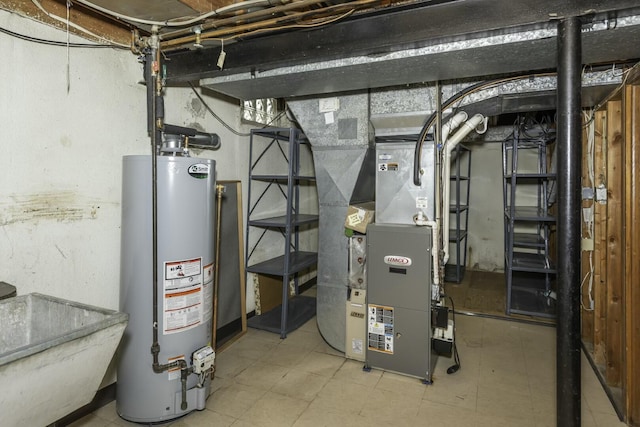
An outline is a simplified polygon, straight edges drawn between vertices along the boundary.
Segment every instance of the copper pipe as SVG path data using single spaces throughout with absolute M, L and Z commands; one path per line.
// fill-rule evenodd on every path
M 212 339 L 211 346 L 215 353 L 217 346 L 217 332 L 218 310 L 219 273 L 220 269 L 219 262 L 220 258 L 221 238 L 221 217 L 222 195 L 225 189 L 224 185 L 216 185 L 217 206 L 216 223 L 215 259 L 214 270 L 213 308 L 212 335 Z M 217 358 L 214 361 L 214 368 L 211 372 L 211 379 L 213 380 L 215 376 L 215 365 Z
M 230 17 L 217 20 L 213 20 L 207 23 L 199 24 L 203 31 L 208 29 L 235 23 L 239 20 L 244 19 L 249 19 L 258 18 L 271 15 L 275 13 L 294 10 L 303 7 L 305 7 L 321 3 L 321 0 L 300 0 L 285 5 L 272 7 L 252 12 L 242 14 L 238 14 Z M 168 32 L 162 35 L 162 39 L 171 39 L 185 35 L 189 35 L 193 36 L 191 28 L 186 28 Z
M 305 0 L 305 1 L 293 3 L 283 6 L 275 7 L 256 12 L 239 15 L 229 18 L 218 20 L 202 27 L 215 29 L 207 32 L 203 31 L 200 36 L 202 40 L 217 38 L 222 38 L 221 36 L 258 29 L 271 25 L 329 12 L 334 12 L 329 16 L 334 16 L 342 11 L 362 8 L 380 3 L 385 0 L 359 0 L 318 9 L 304 11 L 289 15 L 242 25 L 237 25 L 230 28 L 219 28 L 258 17 L 269 15 L 273 15 L 279 12 L 289 11 L 293 9 L 318 3 L 318 0 Z M 169 36 L 176 35 L 180 32 L 165 33 L 162 37 L 165 41 L 161 42 L 163 49 L 170 48 L 193 43 L 197 36 L 193 34 L 184 37 L 167 39 Z

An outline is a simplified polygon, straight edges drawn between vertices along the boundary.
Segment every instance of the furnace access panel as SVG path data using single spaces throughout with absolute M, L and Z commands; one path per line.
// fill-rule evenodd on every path
M 386 224 L 370 224 L 367 230 L 367 275 L 368 279 L 367 302 L 367 333 L 366 366 L 418 377 L 430 383 L 436 358 L 431 349 L 432 328 L 431 323 L 431 228 L 406 225 Z

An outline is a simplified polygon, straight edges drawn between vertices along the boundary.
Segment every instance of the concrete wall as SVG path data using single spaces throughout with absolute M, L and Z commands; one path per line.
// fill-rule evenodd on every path
M 470 185 L 467 265 L 469 269 L 488 271 L 504 271 L 504 218 L 503 195 L 502 144 L 493 142 L 487 143 L 476 143 L 465 144 L 471 151 L 471 176 Z

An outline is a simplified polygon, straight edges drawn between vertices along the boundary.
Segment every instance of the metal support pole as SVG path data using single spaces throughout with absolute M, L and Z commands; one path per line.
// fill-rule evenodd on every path
M 579 427 L 581 423 L 581 413 L 580 294 L 580 216 L 581 156 L 582 152 L 581 129 L 581 20 L 578 16 L 562 19 L 558 24 L 557 47 L 558 51 L 557 104 L 558 125 L 557 134 L 557 177 L 558 185 L 557 236 L 558 256 L 557 295 L 558 299 L 557 312 L 557 425 L 565 427 Z

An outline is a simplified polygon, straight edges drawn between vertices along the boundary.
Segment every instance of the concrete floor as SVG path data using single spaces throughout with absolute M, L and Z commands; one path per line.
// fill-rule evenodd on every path
M 439 358 L 432 385 L 424 386 L 416 379 L 376 370 L 366 373 L 362 371 L 362 363 L 346 359 L 322 340 L 314 318 L 282 341 L 276 334 L 250 329 L 248 333 L 219 355 L 217 375 L 205 410 L 193 413 L 170 424 L 174 427 L 219 426 L 362 426 L 383 425 L 406 426 L 540 427 L 555 426 L 555 331 L 553 327 L 460 315 L 456 317 L 458 343 L 462 369 L 453 375 L 447 375 L 446 370 L 452 363 L 451 359 Z M 582 370 L 582 427 L 612 427 L 623 426 L 591 368 L 583 355 Z M 119 418 L 116 413 L 114 401 L 75 423 L 73 427 L 136 426 Z

